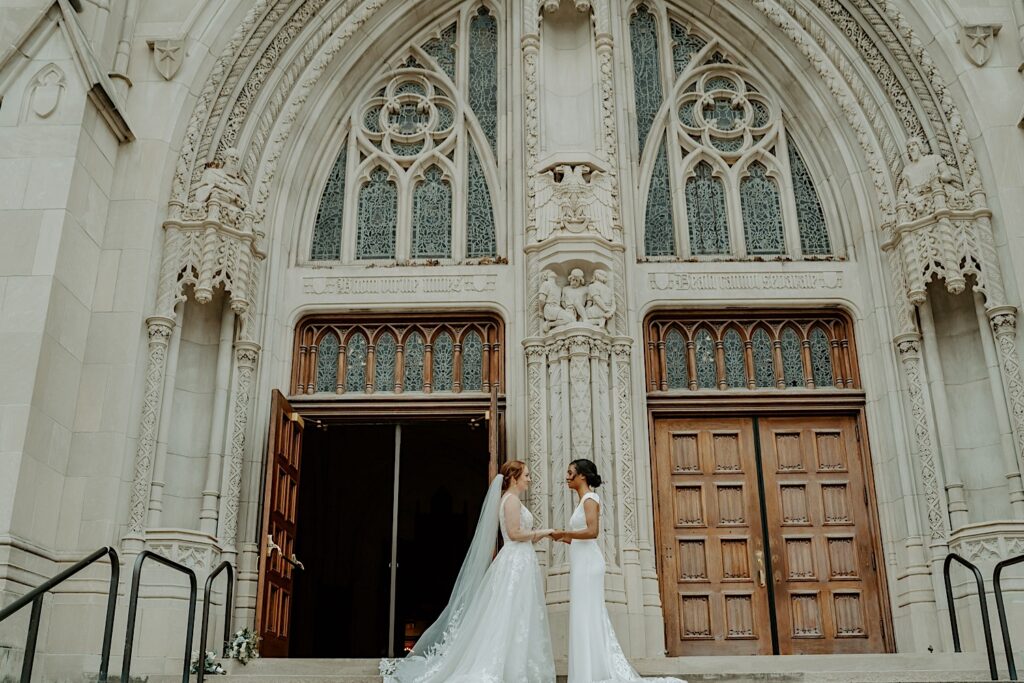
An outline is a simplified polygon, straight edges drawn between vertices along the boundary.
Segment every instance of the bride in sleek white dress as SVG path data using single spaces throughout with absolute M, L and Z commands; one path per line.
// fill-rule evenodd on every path
M 569 629 L 568 683 L 629 683 L 643 681 L 649 683 L 686 683 L 677 678 L 641 678 L 628 662 L 614 632 L 604 599 L 605 560 L 597 540 L 600 528 L 600 499 L 593 490 L 602 484 L 593 461 L 583 459 L 573 461 L 567 469 L 566 484 L 580 496 L 580 502 L 570 518 L 568 530 L 553 532 L 553 538 L 570 544 Z
M 408 656 L 402 659 L 381 661 L 380 669 L 386 683 L 554 683 L 555 675 L 542 579 L 533 544 L 553 534 L 551 529 L 533 530 L 533 516 L 519 499 L 530 483 L 530 471 L 522 461 L 509 461 L 502 466 L 501 473 L 491 483 L 471 546 L 459 574 L 448 605 L 437 621 L 426 630 Z M 499 527 L 505 544 L 495 557 L 494 550 Z

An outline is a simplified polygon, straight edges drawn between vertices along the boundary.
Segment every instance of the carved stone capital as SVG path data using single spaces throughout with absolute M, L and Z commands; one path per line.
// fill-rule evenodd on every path
M 168 344 L 176 322 L 173 319 L 162 316 L 152 316 L 146 319 L 147 329 L 150 344 L 160 344 L 165 346 Z
M 898 335 L 894 338 L 894 342 L 902 358 L 914 357 L 919 356 L 921 348 L 921 335 L 916 333 Z
M 1017 312 L 1015 307 L 1011 306 L 999 306 L 986 310 L 993 333 L 997 337 L 1004 335 L 1014 336 L 1016 332 L 1016 324 Z
M 259 344 L 251 341 L 239 341 L 235 343 L 235 350 L 236 360 L 239 366 L 254 367 L 258 359 L 261 348 Z

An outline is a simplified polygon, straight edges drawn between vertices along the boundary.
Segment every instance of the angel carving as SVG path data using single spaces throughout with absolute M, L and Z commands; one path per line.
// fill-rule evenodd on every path
M 611 177 L 584 164 L 574 165 L 560 165 L 538 176 L 538 188 L 536 196 L 537 218 L 537 240 L 542 241 L 561 229 L 574 234 L 593 230 L 608 241 L 613 241 L 613 186 Z

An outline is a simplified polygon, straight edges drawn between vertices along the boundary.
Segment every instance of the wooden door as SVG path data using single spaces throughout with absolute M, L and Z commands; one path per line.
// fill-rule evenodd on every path
M 265 481 L 262 530 L 260 545 L 261 570 L 257 595 L 258 628 L 261 639 L 260 654 L 266 657 L 287 657 L 293 587 L 293 572 L 302 565 L 294 555 L 301 456 L 303 421 L 279 391 L 273 390 Z
M 660 573 L 669 655 L 772 654 L 770 607 L 765 586 L 763 537 L 752 421 L 746 418 L 699 419 L 658 420 L 655 432 L 657 504 L 661 547 Z
M 758 422 L 765 493 L 765 507 L 770 539 L 780 654 L 792 654 L 884 652 L 886 640 L 882 615 L 879 574 L 872 537 L 869 497 L 855 417 L 811 417 L 760 418 Z

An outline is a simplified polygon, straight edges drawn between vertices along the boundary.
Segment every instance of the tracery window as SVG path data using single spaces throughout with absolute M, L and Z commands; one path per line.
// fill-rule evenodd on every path
M 859 389 L 850 322 L 844 315 L 827 312 L 759 315 L 755 312 L 728 312 L 719 315 L 693 312 L 662 312 L 650 315 L 645 326 L 646 356 L 648 391 L 713 390 Z
M 435 394 L 456 393 L 489 393 L 494 386 L 501 392 L 503 371 L 502 350 L 503 328 L 500 321 L 488 316 L 457 315 L 451 316 L 430 316 L 423 314 L 411 314 L 400 318 L 373 316 L 366 318 L 332 315 L 311 316 L 300 323 L 296 336 L 292 390 L 293 394 L 369 394 L 418 392 Z
M 345 263 L 365 261 L 408 262 L 465 262 L 500 258 L 504 250 L 499 198 L 504 197 L 502 171 L 506 158 L 501 118 L 506 77 L 498 56 L 503 53 L 504 23 L 496 7 L 477 1 L 465 3 L 456 15 L 446 18 L 389 61 L 364 96 L 356 99 L 342 129 L 335 159 L 323 188 L 308 247 L 310 261 Z
M 786 117 L 777 98 L 763 86 L 753 71 L 739 63 L 721 42 L 668 12 L 661 0 L 640 0 L 627 15 L 630 44 L 637 147 L 639 161 L 639 186 L 644 255 L 648 258 L 784 259 L 830 257 L 835 253 L 818 190 L 802 154 L 786 126 Z

